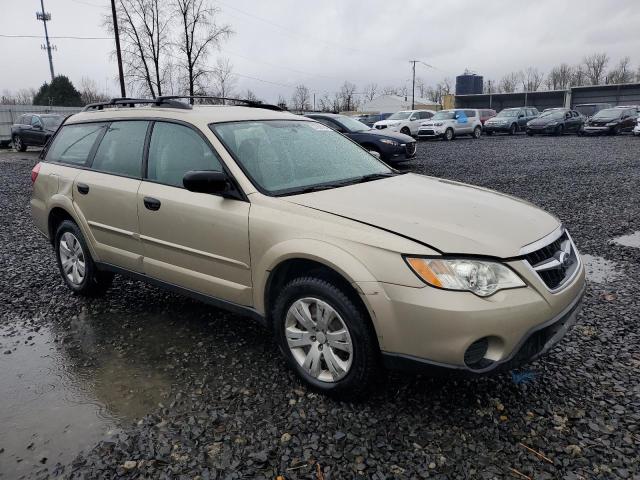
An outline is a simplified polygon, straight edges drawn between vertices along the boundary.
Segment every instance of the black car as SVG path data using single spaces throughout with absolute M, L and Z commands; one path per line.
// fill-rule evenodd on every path
M 551 110 L 544 112 L 538 117 L 528 122 L 526 128 L 526 133 L 530 136 L 543 133 L 547 134 L 560 135 L 567 133 L 576 133 L 580 134 L 585 120 L 583 116 L 578 112 L 573 110 L 561 108 Z
M 308 114 L 307 117 L 315 120 L 341 133 L 356 142 L 369 151 L 375 154 L 385 162 L 396 163 L 408 160 L 412 158 L 416 155 L 416 140 L 410 136 L 400 133 L 388 131 L 388 129 L 382 130 L 373 129 L 359 121 L 347 116 L 336 114 Z
M 353 117 L 357 120 L 363 123 L 372 128 L 375 123 L 379 121 L 387 119 L 392 113 L 380 113 L 382 114 L 377 114 L 361 115 L 357 117 Z
M 22 114 L 11 128 L 11 136 L 13 144 L 15 150 L 22 152 L 26 150 L 28 146 L 44 146 L 57 129 L 64 119 L 64 116 L 53 114 Z
M 632 131 L 636 125 L 637 115 L 637 111 L 633 108 L 622 109 L 620 108 L 610 108 L 601 110 L 588 120 L 584 126 L 584 134 L 603 134 L 616 135 L 626 131 Z

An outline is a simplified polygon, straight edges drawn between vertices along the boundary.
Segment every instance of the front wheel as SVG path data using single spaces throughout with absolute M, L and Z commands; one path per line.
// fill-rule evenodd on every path
M 403 127 L 400 131 L 400 133 L 410 136 L 411 136 L 411 132 L 409 128 L 407 127 Z
M 564 133 L 564 129 L 563 125 L 559 125 L 555 130 L 554 134 L 557 136 L 562 136 Z
M 443 138 L 445 141 L 449 141 L 453 140 L 454 136 L 454 134 L 453 129 L 449 128 L 447 128 L 443 137 Z
M 65 220 L 61 223 L 56 232 L 54 245 L 58 266 L 63 279 L 69 289 L 76 293 L 86 296 L 97 296 L 103 294 L 111 285 L 113 278 L 113 273 L 99 271 L 92 259 L 88 247 L 80 229 L 75 223 L 69 220 Z
M 617 126 L 613 129 L 612 134 L 612 135 L 617 136 L 615 135 L 620 135 L 622 132 L 622 130 L 620 126 Z
M 532 136 L 534 136 L 534 133 L 532 131 L 528 131 L 527 129 L 526 134 L 531 137 Z
M 367 391 L 379 368 L 379 348 L 366 311 L 341 288 L 326 280 L 314 277 L 300 277 L 292 280 L 283 288 L 277 299 L 273 310 L 274 330 L 277 342 L 289 365 L 307 384 L 320 391 L 341 396 L 358 397 Z
M 27 147 L 24 143 L 20 136 L 16 135 L 13 138 L 13 143 L 14 149 L 18 152 L 22 152 L 26 151 Z
M 474 130 L 473 133 L 473 137 L 474 139 L 478 139 L 481 137 L 482 131 L 481 127 L 477 126 Z
M 511 125 L 509 129 L 509 135 L 515 135 L 518 129 L 517 124 L 516 125 L 515 123 Z

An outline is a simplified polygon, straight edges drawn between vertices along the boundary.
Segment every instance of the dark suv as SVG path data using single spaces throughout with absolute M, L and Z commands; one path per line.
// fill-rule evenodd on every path
M 408 160 L 412 158 L 416 155 L 416 140 L 410 136 L 398 132 L 394 132 L 389 129 L 379 130 L 370 128 L 366 124 L 345 115 L 333 114 L 325 113 L 327 114 L 310 114 L 305 115 L 341 133 L 359 144 L 370 152 L 373 153 L 385 162 L 396 163 Z
M 11 136 L 13 144 L 15 150 L 22 152 L 26 150 L 28 146 L 44 146 L 57 129 L 64 119 L 61 115 L 51 114 L 25 114 L 20 116 L 16 122 L 11 128 Z
M 519 131 L 525 131 L 527 122 L 539 116 L 539 111 L 534 107 L 519 107 L 515 108 L 507 108 L 502 110 L 494 117 L 486 121 L 484 125 L 485 134 L 490 135 L 496 132 L 505 132 L 512 135 Z

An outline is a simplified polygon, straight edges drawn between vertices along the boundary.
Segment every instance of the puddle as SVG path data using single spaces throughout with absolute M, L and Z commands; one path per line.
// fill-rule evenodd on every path
M 613 242 L 624 246 L 631 247 L 640 248 L 640 230 L 633 233 L 614 238 Z
M 596 283 L 606 284 L 616 279 L 621 275 L 617 268 L 617 263 L 606 259 L 602 257 L 594 256 L 587 254 L 583 254 L 582 257 L 585 267 L 587 279 Z
M 197 322 L 177 322 L 166 317 L 137 318 L 135 327 L 115 315 L 94 317 L 82 314 L 71 321 L 71 327 L 60 331 L 45 326 L 36 331 L 13 325 L 0 328 L 0 455 L 0 478 L 14 478 L 53 468 L 56 463 L 66 464 L 85 448 L 89 448 L 102 439 L 115 434 L 123 423 L 134 422 L 166 400 L 174 389 L 183 389 L 197 383 L 204 367 L 189 364 L 188 353 L 193 347 L 193 339 L 201 325 Z

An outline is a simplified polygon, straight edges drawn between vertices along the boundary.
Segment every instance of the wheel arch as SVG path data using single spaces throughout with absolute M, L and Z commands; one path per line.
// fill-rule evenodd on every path
M 71 199 L 64 195 L 57 194 L 53 196 L 48 206 L 47 221 L 47 231 L 49 239 L 52 244 L 55 242 L 55 234 L 58 227 L 62 221 L 67 220 L 73 221 L 78 227 L 85 238 L 90 253 L 95 262 L 99 260 L 93 244 L 94 239 L 89 230 L 88 225 L 81 216 L 79 216 L 75 210 Z

